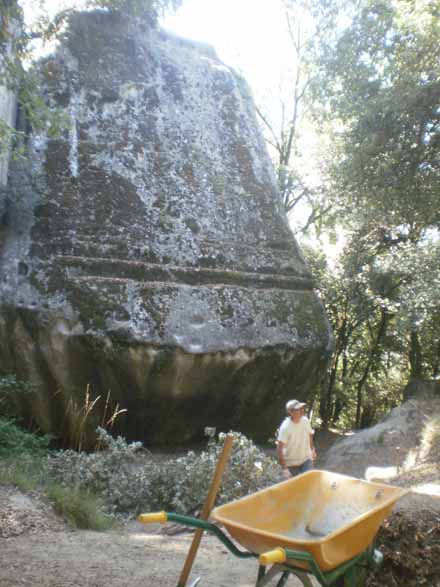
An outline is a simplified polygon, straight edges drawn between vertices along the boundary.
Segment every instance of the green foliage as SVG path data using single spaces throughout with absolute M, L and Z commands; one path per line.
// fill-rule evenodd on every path
M 335 336 L 335 350 L 320 396 L 320 415 L 325 425 L 336 424 L 346 427 L 370 425 L 401 400 L 402 390 L 408 380 L 439 377 L 440 351 L 438 288 L 440 284 L 440 180 L 440 112 L 438 105 L 440 70 L 440 14 L 434 3 L 386 0 L 336 1 L 318 0 L 310 5 L 319 31 L 311 48 L 315 74 L 311 83 L 316 126 L 325 137 L 328 147 L 320 163 L 323 191 L 332 215 L 320 228 L 328 243 L 338 232 L 345 244 L 335 261 L 327 263 L 325 245 L 318 242 L 309 256 Z
M 18 418 L 21 416 L 22 406 L 35 392 L 33 385 L 26 381 L 18 379 L 15 374 L 5 374 L 0 376 L 0 412 L 3 417 Z
M 23 17 L 23 12 L 16 0 L 2 0 L 0 6 L 0 84 L 12 91 L 17 95 L 19 105 L 26 118 L 28 124 L 36 132 L 46 131 L 49 136 L 56 136 L 67 127 L 67 120 L 64 114 L 54 107 L 47 104 L 43 98 L 39 86 L 39 78 L 28 68 L 23 65 L 32 61 L 33 41 L 37 37 L 45 41 L 51 40 L 63 22 L 63 18 L 56 17 L 53 22 L 44 17 L 35 23 L 33 30 L 28 30 Z M 13 157 L 22 156 L 24 152 L 23 145 L 25 133 L 9 126 L 4 120 L 0 122 L 0 152 L 11 152 Z
M 275 169 L 278 187 L 284 207 L 295 233 L 304 234 L 313 229 L 319 232 L 322 224 L 330 212 L 330 208 L 323 198 L 323 190 L 316 186 L 308 172 L 308 162 L 304 159 L 303 144 L 309 137 L 311 128 L 308 122 L 311 83 L 315 74 L 315 67 L 312 61 L 315 39 L 318 31 L 312 17 L 312 5 L 302 0 L 285 0 L 282 7 L 291 43 L 289 48 L 292 56 L 288 83 L 283 77 L 280 81 L 278 104 L 272 98 L 267 108 L 261 107 L 257 109 Z M 273 111 L 272 116 L 268 113 Z
M 218 458 L 223 445 L 224 436 L 220 435 L 218 441 L 211 441 L 207 449 L 199 454 L 190 451 L 183 457 L 162 463 L 141 451 L 141 443 L 128 443 L 120 437 L 114 439 L 101 428 L 99 435 L 104 450 L 90 454 L 62 451 L 49 457 L 46 465 L 47 477 L 63 486 L 92 492 L 101 496 L 110 510 L 118 512 L 138 512 L 143 509 L 168 509 L 186 513 L 199 509 L 205 500 Z M 243 435 L 236 434 L 233 449 L 218 498 L 221 503 L 243 496 L 278 481 L 280 472 L 276 462 L 261 451 Z
M 181 4 L 182 0 L 89 0 L 87 4 L 91 7 L 104 8 L 111 10 L 117 11 L 136 16 L 145 14 L 154 16 L 155 17 L 159 14 L 164 12 L 169 9 L 177 9 Z
M 121 437 L 114 439 L 101 427 L 98 431 L 98 438 L 102 450 L 93 453 L 77 452 L 72 450 L 60 451 L 49 456 L 47 461 L 46 468 L 49 478 L 63 486 L 91 492 L 100 495 L 112 511 L 135 511 L 139 504 L 146 502 L 148 487 L 148 471 L 136 466 L 139 462 L 138 455 L 142 447 L 141 443 L 128 443 Z
M 332 163 L 331 175 L 335 183 L 335 196 L 340 205 L 344 203 L 346 212 L 353 214 L 356 222 L 360 210 L 366 221 L 374 220 L 388 231 L 404 226 L 412 238 L 427 227 L 437 226 L 440 220 L 438 206 L 440 192 L 439 171 L 440 113 L 438 107 L 438 96 L 440 89 L 440 46 L 438 42 L 440 27 L 440 15 L 432 2 L 420 3 L 386 0 L 363 0 L 336 39 L 323 40 L 319 62 L 321 74 L 316 80 L 316 91 L 325 107 L 326 117 L 338 125 L 333 141 L 336 155 Z
M 24 492 L 32 490 L 42 491 L 53 501 L 55 509 L 74 527 L 104 530 L 112 525 L 113 519 L 103 512 L 103 500 L 89 491 L 80 489 L 75 486 L 69 487 L 54 483 L 46 474 L 46 466 L 48 437 L 40 437 L 20 429 L 12 422 L 0 419 L 0 485 L 14 486 Z
M 103 505 L 102 500 L 90 492 L 76 489 L 71 489 L 64 486 L 53 484 L 47 489 L 47 494 L 53 503 L 55 510 L 61 515 L 74 527 L 84 529 L 105 530 L 112 526 L 114 520 L 102 511 Z
M 16 455 L 20 455 L 24 453 L 33 454 L 43 453 L 47 451 L 50 440 L 49 436 L 40 436 L 22 429 L 13 421 L 5 418 L 0 417 L 0 457 Z
M 39 1 L 40 16 L 29 30 L 26 26 L 22 10 L 17 0 L 0 0 L 0 85 L 8 88 L 17 93 L 19 105 L 30 127 L 36 132 L 45 131 L 49 137 L 57 136 L 69 127 L 69 119 L 63 111 L 46 102 L 40 90 L 40 80 L 29 66 L 33 59 L 34 41 L 36 37 L 45 42 L 51 41 L 60 31 L 73 10 L 72 8 L 61 11 L 52 19 L 47 15 L 46 0 Z M 85 5 L 88 8 L 101 8 L 134 16 L 149 16 L 154 20 L 169 9 L 178 9 L 182 0 L 89 0 Z M 10 126 L 5 122 L 0 120 L 0 153 L 11 152 L 13 157 L 23 156 L 22 144 L 26 134 Z
M 380 280 L 371 265 L 370 251 L 363 241 L 350 241 L 333 266 L 328 266 L 322 253 L 316 257 L 316 249 L 312 252 L 311 263 L 319 282 L 319 292 L 324 301 L 335 338 L 335 349 L 326 379 L 321 391 L 320 412 L 324 425 L 338 425 L 346 428 L 370 426 L 401 400 L 401 388 L 405 385 L 405 370 L 402 366 L 401 356 L 393 345 L 396 315 L 391 302 L 395 292 L 393 280 Z

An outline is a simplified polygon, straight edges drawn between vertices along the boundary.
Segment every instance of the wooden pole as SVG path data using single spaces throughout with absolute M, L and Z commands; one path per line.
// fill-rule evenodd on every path
M 208 519 L 216 498 L 220 485 L 223 473 L 231 452 L 234 436 L 233 434 L 227 434 L 221 455 L 217 464 L 213 479 L 206 499 L 200 515 L 200 519 L 204 520 Z M 203 533 L 203 529 L 196 529 L 192 543 L 185 562 L 177 587 L 185 587 L 196 555 L 198 550 Z

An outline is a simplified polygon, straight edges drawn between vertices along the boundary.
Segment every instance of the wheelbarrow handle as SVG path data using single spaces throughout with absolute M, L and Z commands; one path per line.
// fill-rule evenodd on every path
M 331 585 L 327 581 L 325 577 L 312 554 L 305 551 L 300 551 L 278 547 L 270 551 L 259 554 L 259 564 L 262 566 L 267 566 L 271 564 L 282 564 L 289 560 L 294 563 L 297 562 L 306 562 L 309 570 L 319 581 L 321 585 Z
M 142 514 L 138 515 L 138 521 L 142 523 L 165 523 L 169 521 L 196 528 L 198 528 L 213 534 L 226 546 L 231 553 L 240 558 L 248 558 L 258 556 L 253 553 L 238 549 L 235 545 L 216 525 L 201 519 L 190 516 L 183 515 L 165 511 L 152 513 Z
M 260 554 L 259 557 L 259 565 L 266 566 L 272 564 L 280 564 L 285 562 L 287 557 L 286 558 L 286 553 L 285 549 L 280 547 Z
M 154 523 L 166 523 L 168 519 L 167 513 L 165 511 L 161 511 L 159 512 L 140 514 L 138 517 L 138 521 L 145 524 Z

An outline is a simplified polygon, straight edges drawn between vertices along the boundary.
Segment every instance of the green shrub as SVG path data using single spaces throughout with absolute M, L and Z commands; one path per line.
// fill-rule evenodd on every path
M 47 458 L 47 471 L 49 478 L 64 486 L 92 492 L 101 495 L 110 510 L 122 512 L 135 512 L 159 509 L 188 513 L 200 508 L 206 498 L 209 488 L 224 442 L 224 434 L 216 441 L 210 441 L 206 450 L 197 454 L 191 450 L 183 457 L 160 463 L 141 453 L 142 443 L 128 443 L 120 437 L 114 439 L 104 430 L 98 428 L 98 435 L 104 450 L 89 454 L 70 451 L 61 451 Z M 224 503 L 256 491 L 280 480 L 280 470 L 274 459 L 266 455 L 244 436 L 236 432 L 232 451 L 218 496 L 218 503 Z
M 7 417 L 13 419 L 22 417 L 23 404 L 31 395 L 35 393 L 35 390 L 32 384 L 26 381 L 18 379 L 15 374 L 0 374 L 0 409 L 3 417 Z
M 199 509 L 206 499 L 218 460 L 223 447 L 225 435 L 220 433 L 218 440 L 213 440 L 209 442 L 207 450 L 197 454 L 191 451 L 185 456 L 180 458 L 166 466 L 155 470 L 150 481 L 148 499 L 151 510 L 159 508 L 184 513 Z M 268 456 L 243 435 L 239 433 L 234 433 L 234 442 L 230 458 L 224 473 L 221 486 L 217 498 L 217 504 L 225 503 L 249 494 L 280 481 L 280 471 L 279 467 L 273 458 Z
M 49 478 L 65 487 L 89 491 L 100 495 L 110 509 L 114 511 L 136 511 L 140 503 L 145 503 L 147 499 L 148 478 L 144 469 L 138 465 L 138 454 L 142 447 L 141 443 L 127 443 L 121 436 L 115 439 L 102 428 L 98 428 L 97 433 L 99 445 L 104 449 L 95 453 L 76 452 L 72 450 L 59 451 L 48 457 L 46 465 L 46 470 Z
M 34 433 L 25 430 L 21 428 L 11 419 L 0 417 L 0 457 L 8 457 L 25 453 L 41 453 L 47 450 L 50 440 L 48 436 L 40 436 Z
M 53 503 L 55 510 L 67 520 L 73 527 L 84 529 L 105 530 L 111 526 L 113 522 L 110 516 L 106 515 L 102 510 L 103 504 L 102 500 L 95 495 L 85 490 L 73 489 L 67 488 L 61 485 L 53 484 L 48 487 L 47 494 Z

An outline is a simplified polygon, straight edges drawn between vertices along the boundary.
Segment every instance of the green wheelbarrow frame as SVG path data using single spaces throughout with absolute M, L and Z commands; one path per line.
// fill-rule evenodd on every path
M 280 548 L 259 555 L 251 552 L 240 550 L 221 529 L 214 524 L 191 516 L 165 512 L 159 512 L 148 514 L 141 514 L 138 519 L 141 523 L 164 523 L 171 521 L 187 526 L 197 528 L 215 535 L 232 554 L 240 558 L 259 558 L 259 564 L 258 575 L 255 587 L 264 587 L 272 581 L 275 576 L 281 574 L 276 587 L 283 587 L 290 575 L 295 575 L 302 583 L 304 587 L 313 587 L 310 575 L 316 578 L 322 587 L 364 587 L 368 567 L 379 567 L 384 559 L 382 553 L 371 545 L 359 555 L 330 571 L 322 572 L 312 554 L 302 551 Z M 307 565 L 307 570 L 302 566 L 294 566 L 295 561 Z M 289 565 L 282 564 L 289 560 Z M 266 570 L 271 563 L 271 568 Z

